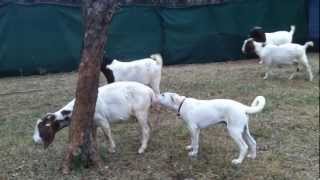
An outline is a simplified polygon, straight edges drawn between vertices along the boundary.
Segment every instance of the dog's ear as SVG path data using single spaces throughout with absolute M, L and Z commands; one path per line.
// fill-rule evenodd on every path
M 175 93 L 174 95 L 170 96 L 171 100 L 174 104 L 177 104 L 179 102 L 179 98 L 178 97 Z
M 174 96 L 170 96 L 170 100 L 174 103 L 175 103 L 175 99 Z

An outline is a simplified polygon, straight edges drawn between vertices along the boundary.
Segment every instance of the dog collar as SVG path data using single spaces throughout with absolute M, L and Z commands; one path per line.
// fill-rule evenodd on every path
M 177 114 L 180 118 L 180 111 L 183 104 L 186 99 L 187 98 L 184 98 L 178 108 Z

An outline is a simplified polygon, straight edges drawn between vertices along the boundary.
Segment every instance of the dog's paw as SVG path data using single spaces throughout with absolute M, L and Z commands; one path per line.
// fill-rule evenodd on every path
M 191 157 L 197 156 L 197 152 L 193 151 L 192 151 L 187 154 Z
M 242 161 L 239 159 L 234 159 L 233 161 L 232 159 L 232 164 L 237 165 L 241 164 Z
M 251 153 L 246 156 L 251 159 L 255 159 L 256 158 L 256 154 L 255 153 Z
M 193 149 L 191 145 L 189 145 L 185 147 L 185 150 L 192 150 Z
M 138 154 L 143 154 L 145 149 L 144 148 L 140 148 L 138 151 Z
M 112 147 L 108 148 L 109 153 L 115 153 L 116 151 L 116 149 L 114 148 L 110 148 Z

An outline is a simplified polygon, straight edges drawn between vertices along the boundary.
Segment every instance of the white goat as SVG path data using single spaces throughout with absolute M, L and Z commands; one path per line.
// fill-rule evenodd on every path
M 151 58 L 146 58 L 129 62 L 121 62 L 117 60 L 113 60 L 111 64 L 109 65 L 104 64 L 102 68 L 108 69 L 108 70 L 112 72 L 114 81 L 134 81 L 139 82 L 152 88 L 156 94 L 160 94 L 160 90 L 161 72 L 163 63 L 162 56 L 159 54 L 153 54 L 149 57 Z M 108 79 L 107 75 L 104 73 L 107 79 Z M 102 70 L 103 73 L 107 70 Z M 110 81 L 108 80 L 109 84 L 112 80 Z
M 261 59 L 262 63 L 266 64 L 267 70 L 263 79 L 267 79 L 271 71 L 271 66 L 288 65 L 293 65 L 296 67 L 296 71 L 288 79 L 293 79 L 297 71 L 299 71 L 299 65 L 301 64 L 305 67 L 307 72 L 309 76 L 309 80 L 312 81 L 313 77 L 312 71 L 306 54 L 306 50 L 309 46 L 313 46 L 313 42 L 308 42 L 303 45 L 293 43 L 289 43 L 277 46 L 275 45 L 257 42 L 250 38 L 243 43 L 242 49 L 242 53 L 250 53 L 255 52 L 259 57 Z
M 142 144 L 137 153 L 143 153 L 147 147 L 150 129 L 148 122 L 148 112 L 152 104 L 156 103 L 156 98 L 157 98 L 152 89 L 142 84 L 135 82 L 117 82 L 105 85 L 99 88 L 94 118 L 95 125 L 101 128 L 106 136 L 109 138 L 110 143 L 109 152 L 115 152 L 115 144 L 111 132 L 110 123 L 121 121 L 126 121 L 131 117 L 135 117 L 139 123 L 142 129 Z M 54 138 L 56 132 L 70 124 L 70 118 L 73 110 L 74 100 L 73 100 L 66 105 L 66 106 L 54 113 L 49 113 L 43 118 L 37 121 L 33 137 L 33 140 L 37 143 L 44 143 L 45 147 L 51 144 Z

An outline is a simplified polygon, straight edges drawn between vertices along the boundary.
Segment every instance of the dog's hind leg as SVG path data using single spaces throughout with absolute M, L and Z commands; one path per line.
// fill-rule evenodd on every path
M 244 139 L 248 145 L 249 147 L 249 154 L 247 156 L 248 158 L 255 159 L 256 155 L 256 142 L 253 137 L 252 137 L 250 133 L 248 123 L 245 128 L 245 130 L 243 134 Z
M 228 127 L 228 129 L 229 133 L 232 138 L 236 143 L 238 146 L 240 150 L 240 152 L 238 158 L 232 160 L 232 164 L 236 164 L 235 165 L 242 163 L 246 155 L 248 150 L 248 146 L 244 140 L 242 135 L 244 128 L 245 127 Z

